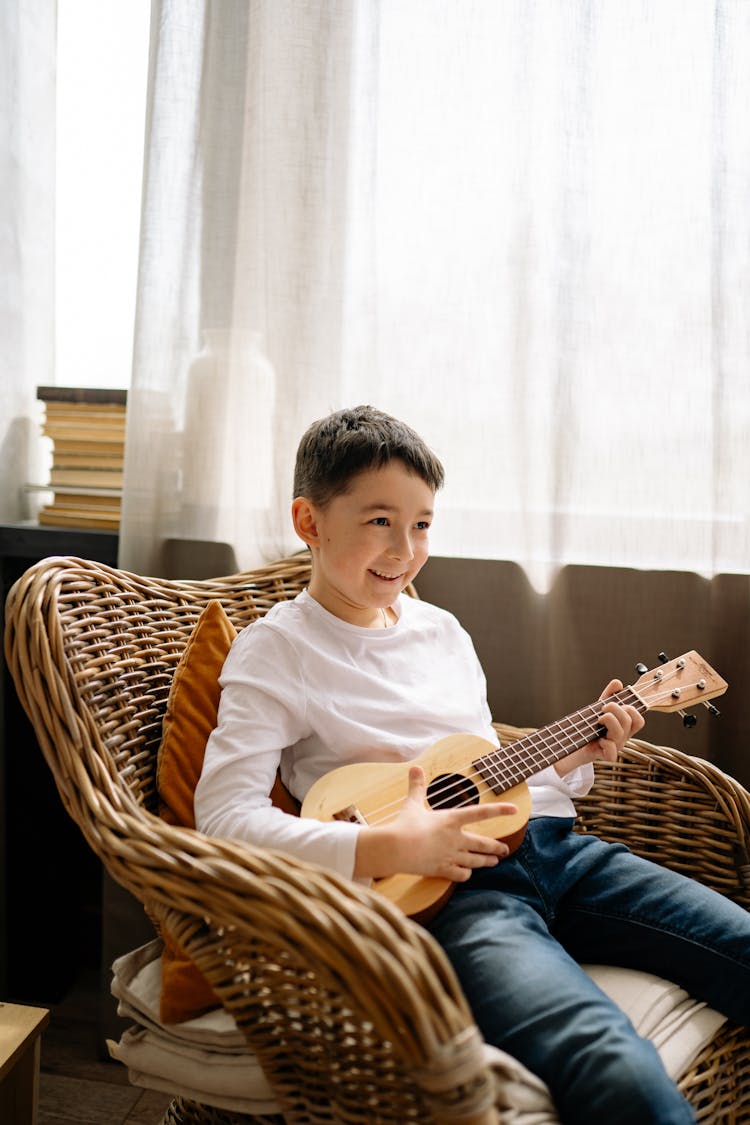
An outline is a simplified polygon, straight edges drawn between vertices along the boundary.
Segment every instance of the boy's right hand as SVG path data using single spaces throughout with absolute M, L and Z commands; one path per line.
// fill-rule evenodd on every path
M 427 785 L 423 769 L 416 764 L 410 768 L 408 796 L 396 818 L 387 825 L 363 828 L 358 836 L 354 875 L 358 877 L 380 878 L 399 873 L 445 878 L 455 882 L 466 881 L 475 868 L 493 866 L 510 851 L 505 843 L 470 831 L 466 826 L 501 815 L 513 815 L 517 810 L 516 806 L 506 802 L 497 802 L 438 810 L 431 809 L 427 804 Z

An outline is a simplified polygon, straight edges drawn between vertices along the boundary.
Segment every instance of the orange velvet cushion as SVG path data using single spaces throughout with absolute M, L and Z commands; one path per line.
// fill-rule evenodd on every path
M 201 614 L 178 665 L 169 694 L 157 762 L 157 789 L 160 802 L 159 811 L 162 818 L 172 825 L 195 828 L 193 796 L 202 768 L 206 745 L 210 734 L 216 725 L 220 695 L 219 676 L 232 643 L 237 633 L 218 600 L 209 603 Z M 174 942 L 165 935 L 162 959 L 162 983 L 160 1018 L 163 1023 L 178 1023 L 195 1017 L 218 1006 L 220 1002 L 199 970 Z M 277 777 L 271 793 L 272 804 L 291 814 L 298 814 L 299 806 Z
M 160 800 L 160 816 L 170 824 L 195 828 L 193 794 L 201 773 L 206 745 L 210 734 L 216 725 L 220 693 L 219 677 L 225 660 L 237 632 L 219 601 L 213 600 L 205 607 L 198 620 L 175 672 L 168 699 L 157 763 L 157 788 Z
M 236 631 L 219 602 L 214 600 L 209 603 L 201 614 L 176 670 L 169 694 L 157 762 L 157 786 L 160 816 L 172 825 L 195 828 L 193 799 L 194 790 L 200 776 L 208 737 L 216 725 L 220 693 L 219 676 Z M 168 936 L 164 935 L 160 1018 L 163 1023 L 178 1023 L 195 1017 L 218 1006 L 219 1000 L 195 965 Z

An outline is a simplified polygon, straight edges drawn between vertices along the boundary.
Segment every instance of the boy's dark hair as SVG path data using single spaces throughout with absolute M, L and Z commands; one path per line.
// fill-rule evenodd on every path
M 351 479 L 364 470 L 381 468 L 396 458 L 437 492 L 444 482 L 444 472 L 440 461 L 416 432 L 403 422 L 371 406 L 363 405 L 337 411 L 313 423 L 302 437 L 297 452 L 294 479 L 294 497 L 303 496 L 322 508 L 335 497 L 347 491 Z

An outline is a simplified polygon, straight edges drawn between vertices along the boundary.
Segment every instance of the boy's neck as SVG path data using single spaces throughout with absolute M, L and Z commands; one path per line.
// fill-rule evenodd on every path
M 328 591 L 322 592 L 317 587 L 313 577 L 308 586 L 308 594 L 329 613 L 343 621 L 361 628 L 374 629 L 383 629 L 388 628 L 395 624 L 398 619 L 398 615 L 392 606 L 380 607 L 360 606 L 352 605 L 342 598 L 337 598 Z

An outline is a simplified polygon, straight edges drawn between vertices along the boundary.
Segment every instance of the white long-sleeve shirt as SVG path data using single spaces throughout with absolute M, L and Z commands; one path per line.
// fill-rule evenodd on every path
M 196 824 L 199 831 L 281 850 L 352 876 L 359 825 L 293 817 L 272 806 L 269 795 L 279 766 L 285 786 L 301 802 L 315 780 L 338 766 L 356 762 L 413 760 L 444 735 L 459 733 L 475 734 L 498 746 L 486 697 L 486 681 L 470 638 L 452 614 L 423 601 L 401 595 L 394 607 L 399 620 L 387 629 L 368 629 L 350 624 L 329 613 L 305 591 L 292 600 L 279 603 L 236 637 L 222 670 L 218 725 L 210 736 L 194 801 Z M 593 781 L 593 767 L 587 766 L 561 778 L 552 766 L 529 779 L 533 815 L 575 815 L 572 798 L 587 793 Z

